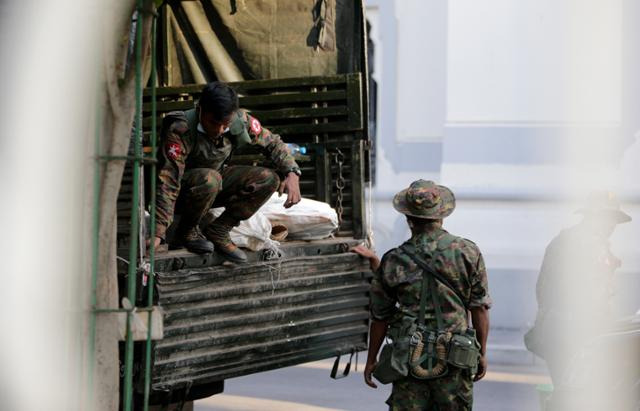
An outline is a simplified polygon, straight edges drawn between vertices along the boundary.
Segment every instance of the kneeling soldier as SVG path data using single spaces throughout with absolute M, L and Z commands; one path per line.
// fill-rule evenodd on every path
M 165 240 L 166 232 L 174 217 L 174 211 L 181 215 L 171 247 L 183 246 L 194 253 L 211 253 L 214 248 L 231 261 L 246 262 L 246 254 L 231 241 L 229 234 L 232 228 L 253 215 L 280 186 L 280 191 L 289 194 L 285 207 L 290 207 L 300 201 L 299 177 L 301 173 L 290 151 L 279 136 L 262 127 L 257 119 L 238 107 L 237 93 L 225 83 L 214 82 L 204 87 L 196 108 L 183 112 L 171 112 L 164 118 L 161 133 L 161 152 L 159 159 L 157 197 L 157 232 L 155 240 L 156 246 Z M 247 145 L 259 146 L 277 168 L 279 173 L 267 168 L 247 166 L 224 166 L 233 151 Z M 202 219 L 211 207 L 225 207 L 224 213 L 201 230 L 199 226 Z

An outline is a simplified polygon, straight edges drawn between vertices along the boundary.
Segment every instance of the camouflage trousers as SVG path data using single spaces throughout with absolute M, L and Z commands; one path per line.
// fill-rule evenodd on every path
M 225 207 L 225 211 L 216 221 L 224 224 L 229 230 L 243 220 L 250 218 L 271 196 L 278 188 L 280 181 L 279 177 L 273 170 L 261 167 L 243 166 L 230 166 L 219 172 L 213 169 L 203 168 L 197 168 L 186 170 L 182 178 L 180 193 L 176 205 L 176 213 L 181 214 L 180 227 L 186 229 L 198 225 L 209 209 L 213 207 Z
M 419 380 L 412 377 L 408 377 L 393 383 L 392 393 L 387 402 L 391 411 L 467 411 L 472 409 L 473 389 L 473 384 L 469 370 L 462 370 L 450 366 L 448 374 L 440 378 L 428 380 Z

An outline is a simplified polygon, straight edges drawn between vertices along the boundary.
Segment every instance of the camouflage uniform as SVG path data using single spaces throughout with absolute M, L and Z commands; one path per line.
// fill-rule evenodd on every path
M 262 127 L 257 119 L 251 116 L 244 110 L 237 110 L 228 130 L 216 139 L 210 138 L 199 128 L 196 109 L 183 112 L 171 112 L 163 119 L 161 151 L 159 158 L 157 197 L 157 236 L 164 239 L 175 212 L 181 214 L 180 226 L 186 229 L 197 226 L 210 207 L 226 207 L 225 212 L 212 224 L 205 229 L 205 236 L 210 237 L 227 233 L 231 228 L 254 214 L 278 188 L 280 181 L 279 175 L 271 169 L 246 166 L 223 167 L 235 149 L 249 145 L 258 146 L 276 167 L 281 176 L 299 168 L 290 152 L 279 136 Z
M 450 234 L 439 226 L 433 226 L 427 231 L 414 235 L 407 242 L 414 246 L 417 253 L 448 281 L 465 300 L 469 308 L 491 306 L 486 270 L 480 250 L 473 242 Z M 375 273 L 371 284 L 370 305 L 372 318 L 392 325 L 403 317 L 403 312 L 418 317 L 423 271 L 401 248 L 395 248 L 384 254 L 379 268 Z M 392 393 L 387 402 L 391 410 L 470 410 L 472 405 L 472 382 L 470 371 L 449 366 L 446 376 L 428 380 L 421 380 L 410 376 L 393 383 Z M 441 307 L 443 326 L 447 331 L 465 331 L 468 327 L 468 317 L 455 292 L 436 280 L 436 285 Z M 433 188 L 420 179 L 415 184 L 419 190 L 408 189 L 398 194 L 394 200 L 394 207 L 406 215 L 421 215 L 420 209 L 411 209 L 417 205 L 427 206 L 431 193 L 423 191 Z M 450 214 L 455 206 L 454 194 L 443 191 L 437 195 L 437 212 L 430 213 L 436 218 L 442 218 Z M 427 298 L 425 316 L 426 328 L 437 329 L 436 316 L 432 298 Z
M 424 259 L 431 260 L 434 268 L 449 281 L 466 300 L 470 308 L 483 306 L 490 307 L 491 301 L 488 291 L 487 275 L 483 259 L 479 249 L 473 242 L 450 234 L 442 228 L 436 228 L 414 236 L 408 241 L 414 245 Z M 417 316 L 419 310 L 423 271 L 398 247 L 386 253 L 382 260 L 380 267 L 374 275 L 371 286 L 371 312 L 374 319 L 392 323 L 399 320 L 403 311 Z M 449 367 L 449 372 L 446 376 L 432 380 L 420 380 L 410 377 L 394 383 L 392 394 L 387 402 L 393 410 L 424 410 L 436 404 L 443 410 L 462 410 L 471 409 L 472 399 L 472 386 L 471 375 L 466 371 Z M 436 281 L 436 286 L 439 293 L 444 326 L 447 331 L 464 331 L 468 326 L 467 312 L 451 289 Z M 425 321 L 427 328 L 437 329 L 434 305 L 429 297 L 426 304 Z
M 391 396 L 387 401 L 391 411 L 409 411 L 436 410 L 441 411 L 472 410 L 473 382 L 468 370 L 450 368 L 448 374 L 435 380 L 420 380 L 409 377 L 394 383 Z

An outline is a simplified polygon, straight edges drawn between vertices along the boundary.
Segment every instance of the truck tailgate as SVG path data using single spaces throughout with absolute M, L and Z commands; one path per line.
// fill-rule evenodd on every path
M 283 256 L 277 260 L 253 262 L 242 265 L 212 264 L 200 256 L 159 261 L 157 275 L 158 302 L 164 311 L 164 338 L 155 344 L 153 389 L 161 391 L 173 390 L 326 358 L 367 348 L 368 316 L 368 288 L 371 275 L 367 262 L 353 253 L 345 252 L 354 240 L 337 239 L 324 241 L 283 245 Z

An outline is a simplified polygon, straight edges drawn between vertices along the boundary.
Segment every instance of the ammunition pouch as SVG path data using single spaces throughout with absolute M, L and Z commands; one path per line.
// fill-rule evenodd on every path
M 480 345 L 476 338 L 475 330 L 470 328 L 463 332 L 446 332 L 435 330 L 424 330 L 416 324 L 416 318 L 406 314 L 399 322 L 392 324 L 386 335 L 392 340 L 382 348 L 373 376 L 383 384 L 388 384 L 410 375 L 418 379 L 432 379 L 441 377 L 447 374 L 449 365 L 459 368 L 471 370 L 472 375 L 476 372 L 480 356 Z
M 477 340 L 475 330 L 469 327 L 465 332 L 452 334 L 447 357 L 447 362 L 452 365 L 459 368 L 471 370 L 472 375 L 476 373 L 478 364 L 481 356 L 480 351 L 480 345 Z
M 475 330 L 470 328 L 463 332 L 452 333 L 433 330 L 418 331 L 411 337 L 411 356 L 410 371 L 412 376 L 418 379 L 430 379 L 442 377 L 448 373 L 448 365 L 459 368 L 471 370 L 471 374 L 475 374 L 480 357 L 480 345 L 476 339 Z
M 415 318 L 410 316 L 406 316 L 396 325 L 392 325 L 387 334 L 392 342 L 384 346 L 379 356 L 378 362 L 373 372 L 373 376 L 383 384 L 391 383 L 405 377 L 409 374 L 410 348 L 410 341 L 412 336 L 416 329 Z
M 378 362 L 373 372 L 373 376 L 382 384 L 388 384 L 396 381 L 408 375 L 403 372 L 403 368 L 406 369 L 406 365 L 403 367 L 397 367 L 396 361 L 392 361 L 395 353 L 396 358 L 398 350 L 394 350 L 394 344 L 387 344 L 383 347 L 379 357 Z

